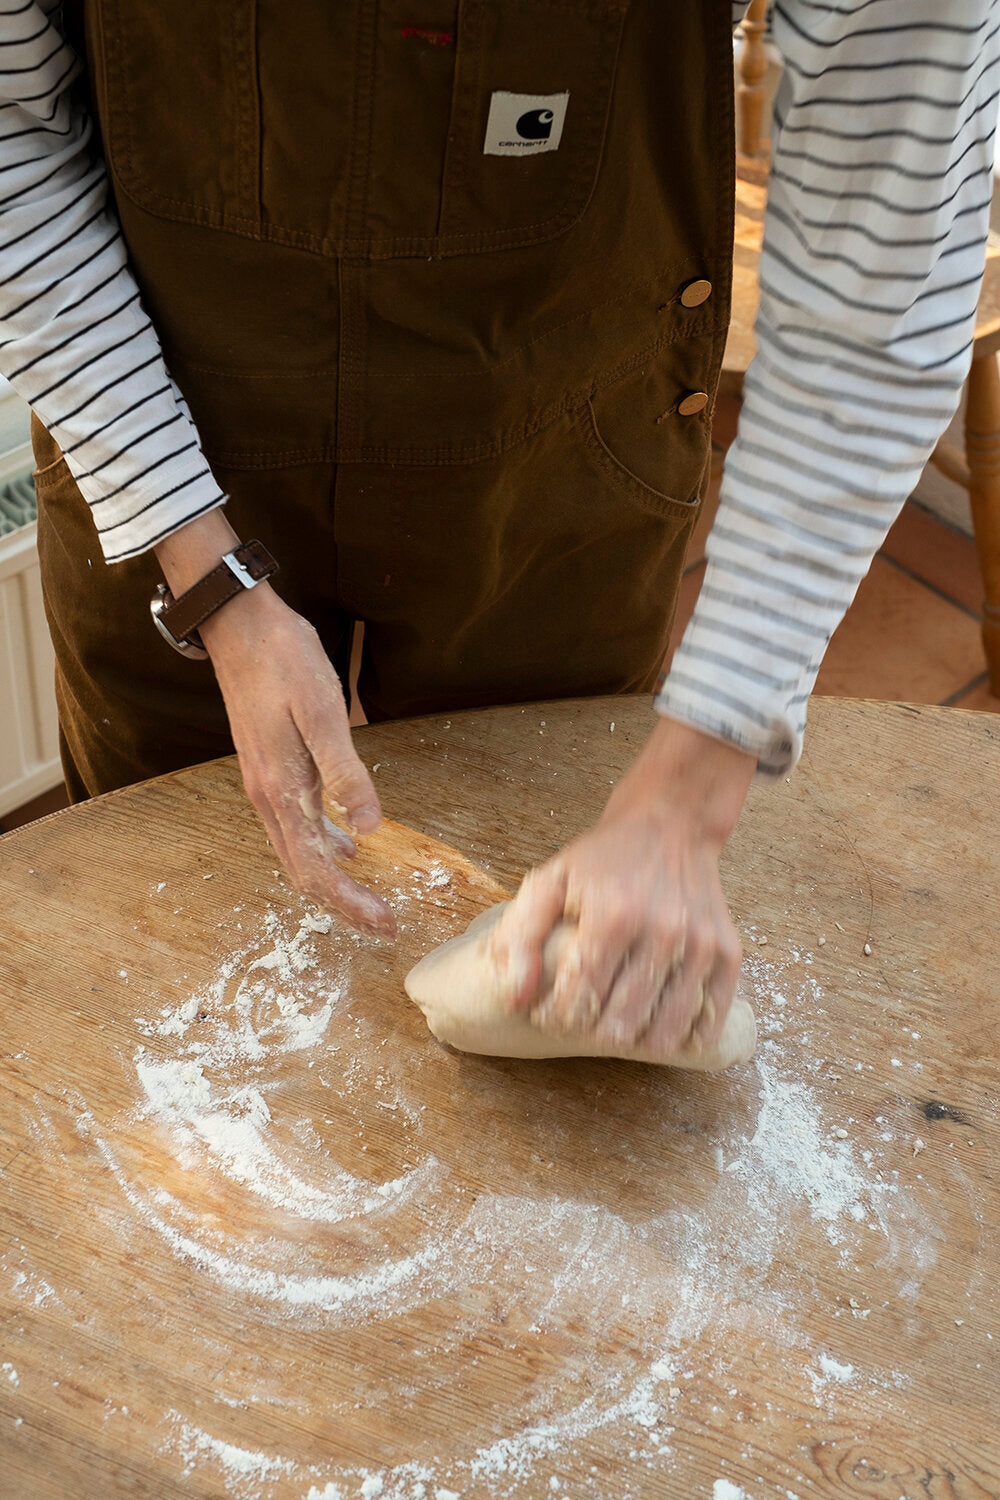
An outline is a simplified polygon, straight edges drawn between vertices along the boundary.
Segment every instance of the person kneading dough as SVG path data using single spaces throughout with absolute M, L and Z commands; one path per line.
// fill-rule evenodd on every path
M 549 998 L 559 964 L 572 961 L 576 930 L 574 924 L 561 922 L 545 944 L 541 984 L 532 1010 L 511 1010 L 508 989 L 494 956 L 490 938 L 510 903 L 501 902 L 480 913 L 464 932 L 434 949 L 409 971 L 405 981 L 406 992 L 422 1011 L 436 1039 L 461 1051 L 496 1056 L 527 1058 L 598 1056 L 649 1062 L 702 1071 L 717 1071 L 749 1059 L 755 1050 L 756 1026 L 751 1005 L 737 993 L 718 1041 L 704 1046 L 693 1030 L 670 1050 L 617 1034 L 597 1017 L 592 1024 L 568 1029 L 559 1024 Z

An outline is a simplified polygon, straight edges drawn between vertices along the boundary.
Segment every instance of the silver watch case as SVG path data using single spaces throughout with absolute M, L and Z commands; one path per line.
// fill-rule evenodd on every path
M 187 639 L 179 639 L 171 631 L 162 618 L 163 611 L 173 602 L 168 586 L 164 584 L 159 584 L 150 603 L 150 611 L 154 625 L 161 635 L 173 649 L 190 660 L 207 659 L 209 654 L 204 648 Z

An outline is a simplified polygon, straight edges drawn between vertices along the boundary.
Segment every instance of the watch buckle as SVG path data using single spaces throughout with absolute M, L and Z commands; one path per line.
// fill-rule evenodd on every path
M 249 571 L 236 557 L 236 549 L 224 554 L 221 560 L 244 589 L 251 589 L 261 580 L 253 576 Z

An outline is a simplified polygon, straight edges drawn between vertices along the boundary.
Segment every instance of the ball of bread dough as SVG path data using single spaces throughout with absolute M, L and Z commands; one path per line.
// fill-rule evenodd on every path
M 545 1031 L 531 1021 L 527 1012 L 510 1013 L 505 1005 L 499 977 L 489 951 L 489 935 L 510 904 L 503 901 L 479 914 L 463 933 L 431 951 L 406 975 L 405 990 L 421 1009 L 435 1038 L 459 1050 L 493 1056 L 536 1058 L 595 1056 L 614 1057 L 714 1072 L 751 1058 L 757 1041 L 753 1009 L 739 993 L 734 1000 L 719 1040 L 712 1049 L 683 1046 L 667 1055 L 640 1043 L 632 1048 L 599 1039 L 589 1032 Z M 550 936 L 545 946 L 541 995 L 551 986 L 560 959 L 575 930 L 571 924 L 560 923 Z

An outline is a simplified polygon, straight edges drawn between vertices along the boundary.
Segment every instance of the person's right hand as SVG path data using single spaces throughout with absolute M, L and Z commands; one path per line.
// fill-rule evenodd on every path
M 325 817 L 321 800 L 324 789 L 351 829 L 360 834 L 372 832 L 381 822 L 381 811 L 371 778 L 354 749 L 342 686 L 312 626 L 281 601 L 269 584 L 261 583 L 227 603 L 200 627 L 199 633 L 211 659 L 222 692 L 247 794 L 261 817 L 279 859 L 301 893 L 366 933 L 390 938 L 396 931 L 395 915 L 381 898 L 349 878 L 337 861 L 354 857 L 354 840 Z M 220 511 L 213 511 L 158 545 L 157 554 L 175 597 L 207 572 L 238 540 Z

